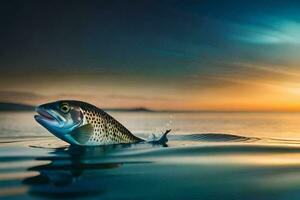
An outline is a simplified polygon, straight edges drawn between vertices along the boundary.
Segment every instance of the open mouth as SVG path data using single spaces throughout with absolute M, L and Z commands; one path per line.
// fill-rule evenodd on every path
M 34 116 L 34 117 L 36 120 L 38 122 L 43 125 L 44 124 L 59 124 L 59 121 L 55 114 L 56 113 L 53 113 L 49 110 L 44 109 L 40 107 L 37 107 L 36 110 L 36 112 L 39 114 Z
M 39 117 L 46 118 L 44 119 L 51 120 L 55 120 L 55 119 L 51 114 L 46 111 L 41 109 L 38 109 L 36 110 L 39 115 Z

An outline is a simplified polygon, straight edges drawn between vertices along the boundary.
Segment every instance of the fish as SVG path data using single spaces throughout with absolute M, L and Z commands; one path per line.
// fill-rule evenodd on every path
M 167 135 L 171 130 L 167 130 L 161 137 L 150 140 L 147 140 L 134 135 L 125 127 L 119 122 L 103 110 L 91 104 L 82 101 L 72 100 L 60 100 L 58 101 L 52 102 L 40 105 L 36 109 L 37 115 L 34 115 L 35 120 L 55 136 L 64 141 L 72 145 L 87 146 L 122 144 L 146 142 L 154 144 L 165 144 L 168 140 Z

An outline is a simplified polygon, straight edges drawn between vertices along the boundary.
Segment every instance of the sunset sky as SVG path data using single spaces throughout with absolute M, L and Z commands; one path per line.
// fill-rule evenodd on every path
M 12 0 L 0 2 L 1 19 L 0 44 L 0 102 L 15 102 L 35 105 L 59 99 L 77 99 L 93 103 L 102 108 L 123 107 L 144 107 L 161 110 L 280 111 L 300 111 L 300 1 L 277 0 L 241 1 L 186 0 L 170 1 L 115 0 L 99 1 L 17 1 Z

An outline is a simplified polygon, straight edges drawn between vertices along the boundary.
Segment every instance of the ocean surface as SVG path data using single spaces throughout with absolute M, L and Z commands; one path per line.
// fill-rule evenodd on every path
M 33 112 L 0 112 L 0 199 L 140 199 L 165 199 L 246 200 L 300 200 L 300 113 L 162 113 L 140 112 L 111 112 L 112 115 L 134 133 L 145 138 L 152 134 L 159 134 L 171 128 L 167 145 L 136 144 L 132 145 L 117 145 L 82 148 L 72 147 L 56 138 L 41 127 L 33 120 Z

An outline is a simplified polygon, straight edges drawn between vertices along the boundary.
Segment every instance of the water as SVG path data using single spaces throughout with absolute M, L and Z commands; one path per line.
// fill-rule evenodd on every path
M 150 133 L 159 133 L 168 128 L 172 128 L 169 138 L 168 146 L 154 146 L 147 144 L 125 145 L 118 145 L 102 147 L 78 148 L 70 147 L 65 143 L 53 137 L 32 119 L 33 112 L 15 113 L 0 113 L 0 199 L 60 199 L 171 199 L 228 199 L 232 200 L 249 199 L 261 200 L 276 199 L 300 199 L 300 126 L 298 122 L 300 114 L 296 113 L 128 113 L 110 113 L 136 134 L 146 137 Z

